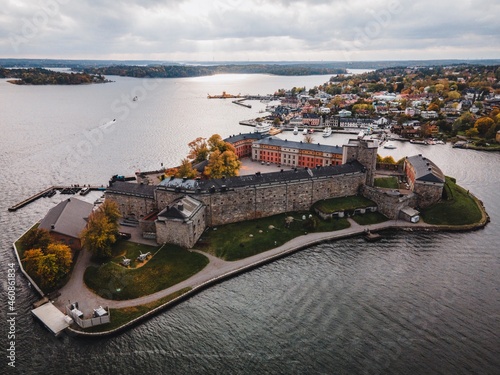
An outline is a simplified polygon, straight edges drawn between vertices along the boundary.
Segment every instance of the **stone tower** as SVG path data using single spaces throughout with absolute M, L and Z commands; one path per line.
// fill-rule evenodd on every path
M 344 164 L 350 161 L 356 160 L 366 168 L 366 185 L 370 186 L 374 186 L 374 176 L 376 168 L 376 164 L 378 148 L 378 141 L 371 139 L 363 139 L 363 137 L 358 137 L 358 139 L 351 139 L 348 143 L 343 146 L 343 152 L 342 163 Z

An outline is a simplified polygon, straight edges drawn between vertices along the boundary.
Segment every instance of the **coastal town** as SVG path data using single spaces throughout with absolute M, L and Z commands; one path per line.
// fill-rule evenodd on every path
M 485 226 L 489 219 L 480 201 L 442 172 L 441 168 L 423 154 L 409 155 L 399 160 L 378 155 L 379 148 L 396 148 L 399 142 L 410 142 L 430 146 L 451 141 L 457 147 L 494 151 L 500 149 L 500 67 L 452 66 L 428 68 L 391 68 L 352 76 L 338 75 L 319 87 L 278 90 L 272 95 L 253 97 L 233 94 L 209 95 L 210 99 L 236 99 L 238 103 L 257 99 L 267 105 L 261 117 L 240 122 L 251 127 L 249 132 L 223 137 L 215 133 L 210 139 L 198 138 L 189 144 L 190 153 L 178 165 L 131 175 L 113 175 L 107 186 L 51 187 L 12 208 L 12 212 L 36 199 L 51 198 L 57 191 L 85 195 L 91 190 L 103 191 L 103 197 L 93 204 L 72 196 L 56 205 L 15 244 L 16 255 L 25 275 L 43 298 L 32 311 L 55 335 L 67 330 L 74 334 L 96 336 L 117 332 L 217 282 L 318 242 L 362 234 L 367 241 L 378 240 L 383 229 L 442 230 L 470 230 Z M 320 133 L 325 139 L 337 133 L 349 133 L 352 137 L 344 144 L 335 146 L 313 142 L 314 133 Z M 57 272 L 47 274 L 47 259 L 57 265 Z M 285 134 L 303 135 L 303 140 L 289 140 Z M 220 243 L 224 236 L 233 240 Z
M 498 150 L 500 139 L 499 113 L 500 99 L 499 87 L 500 71 L 498 66 L 465 66 L 388 68 L 353 76 L 341 75 L 333 77 L 325 84 L 308 89 L 302 88 L 282 89 L 277 91 L 272 98 L 278 99 L 275 105 L 268 105 L 262 118 L 242 122 L 266 131 L 273 127 L 278 131 L 282 129 L 307 134 L 320 131 L 326 138 L 334 132 L 357 132 L 362 131 L 366 134 L 390 132 L 390 137 L 403 141 L 409 141 L 429 145 L 448 141 L 459 147 L 487 150 Z M 384 135 L 382 141 L 389 140 Z

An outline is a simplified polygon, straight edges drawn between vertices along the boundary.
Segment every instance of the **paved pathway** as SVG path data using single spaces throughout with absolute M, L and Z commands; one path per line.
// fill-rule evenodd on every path
M 64 307 L 69 301 L 73 302 L 78 301 L 80 310 L 87 316 L 91 313 L 93 308 L 100 306 L 114 308 L 122 308 L 140 305 L 152 302 L 187 287 L 195 288 L 214 279 L 237 273 L 256 265 L 265 263 L 313 244 L 335 239 L 347 237 L 363 233 L 367 229 L 374 231 L 394 227 L 424 228 L 433 226 L 423 223 L 411 224 L 404 221 L 392 220 L 372 225 L 362 226 L 349 218 L 351 226 L 345 229 L 331 232 L 312 233 L 297 237 L 282 245 L 271 250 L 237 261 L 228 262 L 201 251 L 195 250 L 210 259 L 208 265 L 201 271 L 189 278 L 169 288 L 160 291 L 153 294 L 130 300 L 119 301 L 106 299 L 97 295 L 87 288 L 83 281 L 83 275 L 86 268 L 91 264 L 89 251 L 82 250 L 69 281 L 60 291 L 61 295 L 55 300 L 55 305 L 64 312 Z

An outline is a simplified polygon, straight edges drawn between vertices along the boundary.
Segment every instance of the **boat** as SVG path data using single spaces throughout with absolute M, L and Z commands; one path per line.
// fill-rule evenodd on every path
M 207 94 L 207 98 L 210 99 L 225 99 L 238 98 L 242 98 L 241 94 L 235 95 L 226 93 L 224 90 L 223 93 L 220 95 L 213 95 Z
M 298 134 L 298 128 L 296 125 L 293 130 L 293 134 L 296 135 Z
M 272 123 L 268 121 L 264 121 L 262 122 L 258 122 L 255 128 L 254 132 L 257 133 L 267 133 L 271 130 L 272 126 Z
M 328 126 L 324 128 L 323 133 L 323 137 L 328 137 L 332 134 L 332 130 L 331 127 Z
M 396 149 L 397 147 L 395 145 L 391 144 L 385 144 L 384 147 L 386 149 Z
M 414 139 L 410 140 L 410 143 L 415 144 L 417 144 L 428 145 L 427 141 L 423 140 L 412 140 Z
M 306 128 L 304 128 L 302 133 L 303 135 L 307 135 L 308 133 L 308 129 Z
M 313 134 L 314 133 L 314 129 L 309 129 L 309 134 Z
M 79 194 L 83 196 L 89 193 L 90 191 L 90 187 L 84 187 L 80 192 Z

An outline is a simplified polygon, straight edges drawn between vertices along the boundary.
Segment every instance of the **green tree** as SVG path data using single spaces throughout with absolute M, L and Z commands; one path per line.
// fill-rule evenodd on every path
M 25 249 L 46 249 L 52 240 L 51 236 L 47 230 L 39 228 L 33 228 L 22 238 L 21 243 Z

